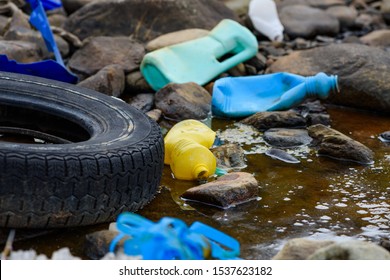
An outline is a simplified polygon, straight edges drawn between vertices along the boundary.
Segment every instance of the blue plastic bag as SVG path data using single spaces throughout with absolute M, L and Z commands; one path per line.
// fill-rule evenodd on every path
M 68 70 L 65 66 L 59 50 L 57 46 L 42 4 L 40 0 L 26 0 L 30 3 L 32 10 L 29 22 L 40 31 L 45 42 L 46 46 L 49 51 L 54 53 L 56 60 L 46 60 L 30 63 L 19 63 L 14 60 L 9 60 L 7 56 L 3 54 L 0 57 L 0 71 L 31 75 L 51 79 L 69 83 L 77 83 L 78 77 Z M 49 6 L 49 4 L 53 7 L 56 0 L 45 1 Z
M 131 256 L 140 256 L 145 260 L 201 260 L 209 256 L 216 259 L 238 259 L 239 251 L 239 244 L 237 240 L 211 227 L 199 222 L 195 222 L 189 227 L 182 221 L 178 219 L 168 217 L 162 218 L 159 222 L 155 223 L 143 217 L 133 213 L 122 213 L 117 220 L 117 228 L 121 233 L 110 243 L 110 252 L 114 252 L 117 243 L 124 238 L 128 237 L 124 243 L 124 253 Z

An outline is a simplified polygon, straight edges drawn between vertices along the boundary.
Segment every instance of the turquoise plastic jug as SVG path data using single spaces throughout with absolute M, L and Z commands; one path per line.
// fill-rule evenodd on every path
M 178 83 L 194 82 L 203 85 L 225 71 L 250 58 L 257 54 L 258 44 L 254 35 L 246 28 L 233 20 L 225 19 L 220 22 L 207 36 L 186 42 L 163 48 L 152 52 L 145 55 L 141 64 L 141 72 L 146 80 L 154 90 L 158 90 L 171 82 Z
M 228 77 L 219 79 L 214 83 L 212 99 L 212 114 L 225 117 L 245 117 L 263 111 L 275 111 L 288 109 L 300 103 L 307 97 L 317 97 L 323 99 L 327 98 L 331 91 L 336 92 L 338 89 L 337 76 L 329 76 L 321 72 L 314 76 L 305 77 L 289 73 L 277 73 L 264 75 L 241 77 Z

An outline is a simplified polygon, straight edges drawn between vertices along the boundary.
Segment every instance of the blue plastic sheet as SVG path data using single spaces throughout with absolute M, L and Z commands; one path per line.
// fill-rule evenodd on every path
M 238 259 L 240 248 L 239 242 L 233 238 L 209 226 L 199 222 L 195 222 L 189 227 L 182 221 L 176 218 L 166 217 L 162 218 L 159 222 L 155 223 L 143 217 L 133 213 L 122 213 L 117 220 L 117 228 L 121 233 L 110 243 L 110 252 L 114 252 L 116 246 L 121 239 L 127 238 L 124 243 L 124 253 L 131 256 L 140 256 L 145 260 L 200 260 L 209 257 L 216 259 Z
M 59 50 L 57 46 L 42 4 L 41 0 L 26 0 L 30 3 L 32 10 L 30 17 L 30 23 L 40 31 L 45 42 L 47 49 L 54 54 L 56 61 L 52 60 L 46 60 L 30 63 L 19 63 L 15 60 L 11 60 L 4 54 L 0 55 L 0 71 L 31 75 L 51 79 L 69 83 L 77 83 L 78 77 L 68 70 L 65 66 Z M 53 6 L 53 3 L 59 1 L 54 0 L 50 1 L 43 1 Z

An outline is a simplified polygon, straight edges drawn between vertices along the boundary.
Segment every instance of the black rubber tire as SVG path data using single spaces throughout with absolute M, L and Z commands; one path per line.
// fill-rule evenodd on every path
M 94 91 L 64 83 L 29 76 L 0 72 L 0 127 L 20 127 L 54 135 L 72 142 L 65 144 L 39 144 L 0 142 L 0 227 L 17 228 L 51 228 L 81 226 L 113 221 L 119 213 L 126 211 L 136 211 L 149 202 L 154 196 L 160 183 L 163 168 L 164 150 L 163 139 L 158 124 L 138 110 L 121 101 Z

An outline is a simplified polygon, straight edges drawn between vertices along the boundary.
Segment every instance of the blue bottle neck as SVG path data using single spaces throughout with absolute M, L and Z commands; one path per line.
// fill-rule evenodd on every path
M 338 79 L 337 75 L 332 75 L 328 76 L 325 74 L 321 72 L 314 76 L 306 77 L 305 82 L 306 93 L 308 97 L 317 97 L 323 99 L 327 98 L 331 92 L 335 93 L 339 92 L 338 83 Z

